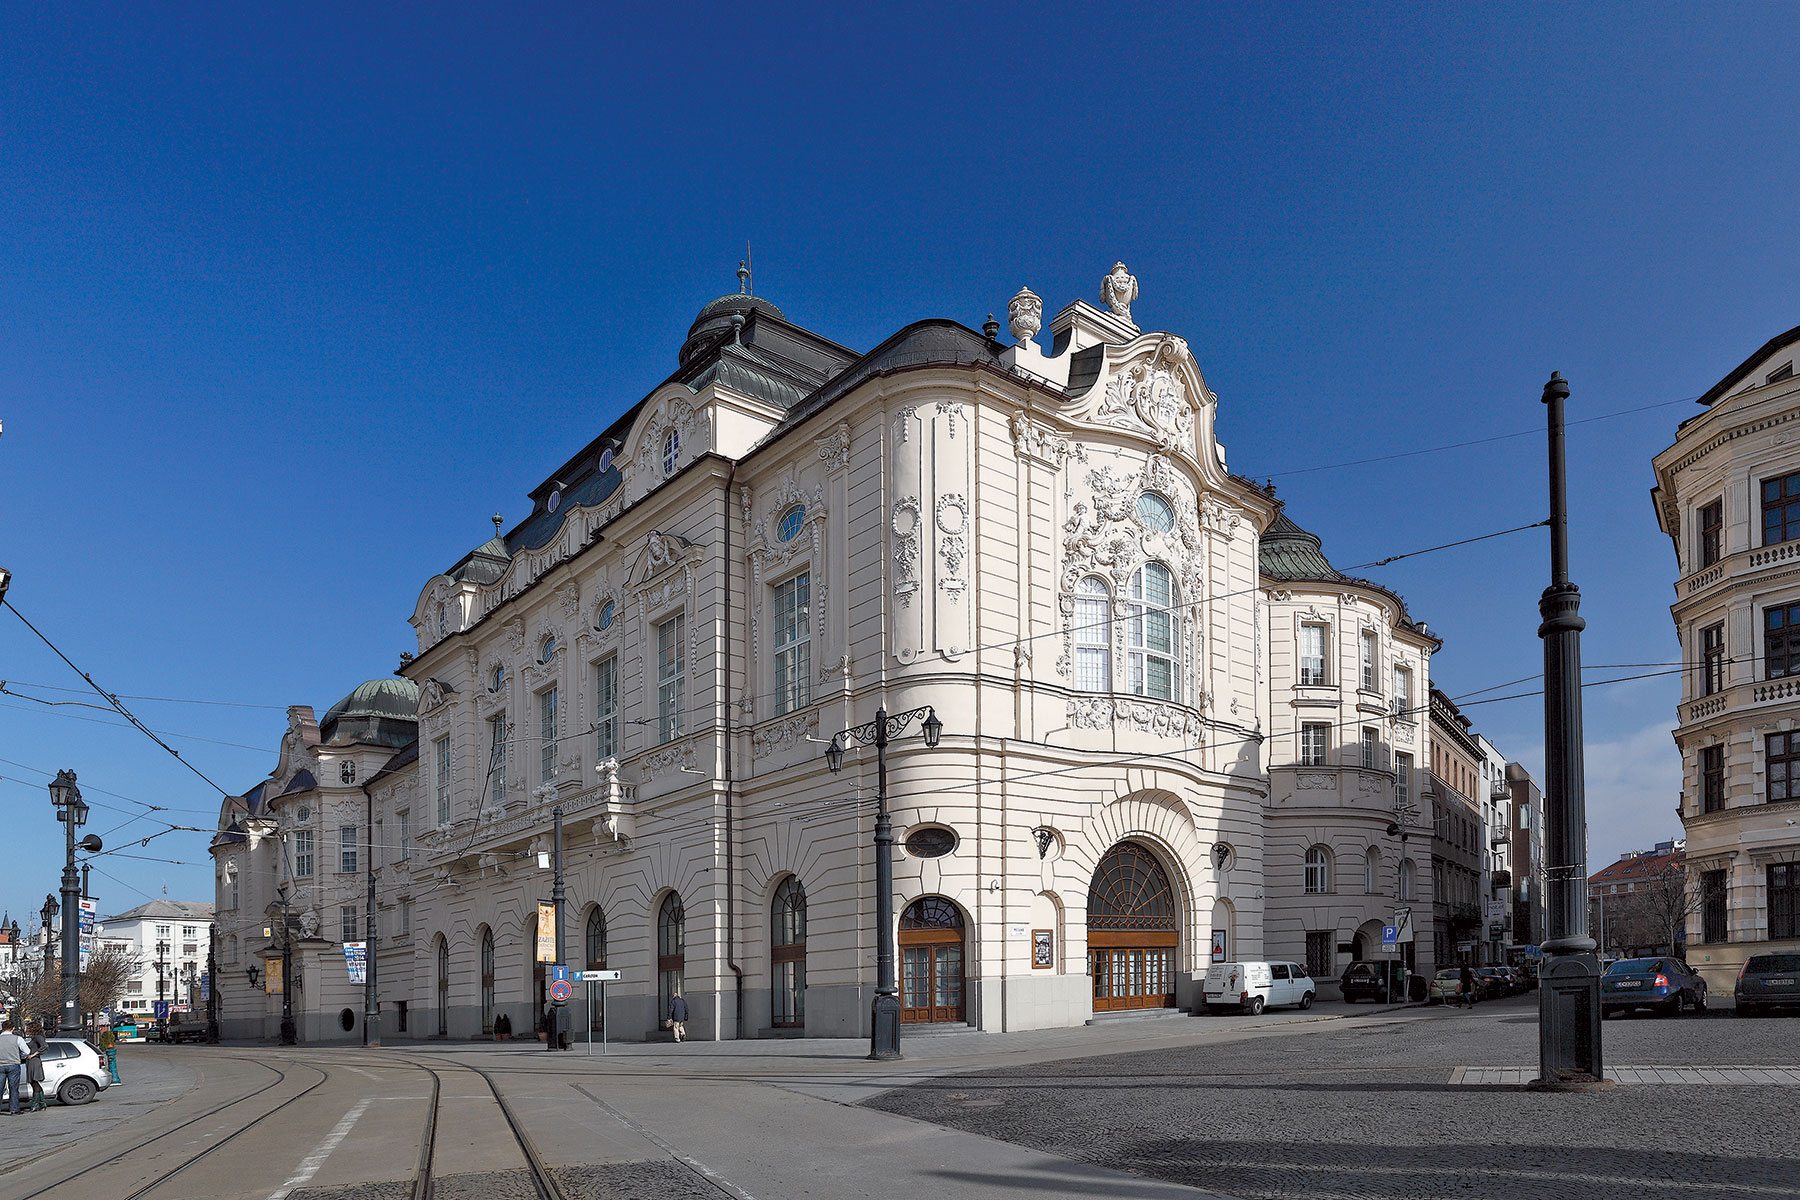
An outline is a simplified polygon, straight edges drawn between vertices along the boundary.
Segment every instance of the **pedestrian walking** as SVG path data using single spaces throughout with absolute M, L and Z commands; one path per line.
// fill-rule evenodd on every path
M 685 1041 L 685 1027 L 689 1014 L 687 1002 L 678 990 L 671 994 L 668 1015 L 675 1042 Z
M 20 1110 L 21 1097 L 20 1093 L 23 1064 L 30 1051 L 28 1044 L 15 1033 L 11 1021 L 0 1022 L 0 1100 L 10 1099 L 9 1115 L 16 1115 Z
M 43 1053 L 47 1045 L 41 1024 L 33 1022 L 28 1025 L 25 1039 L 30 1051 L 24 1064 L 25 1078 L 32 1088 L 30 1111 L 35 1112 L 42 1111 L 47 1107 Z
M 1461 964 L 1459 979 L 1459 993 L 1464 1006 L 1472 1008 L 1476 1000 L 1474 972 L 1467 962 Z

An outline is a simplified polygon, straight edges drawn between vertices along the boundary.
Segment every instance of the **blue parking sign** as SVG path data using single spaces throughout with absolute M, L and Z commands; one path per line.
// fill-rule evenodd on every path
M 1386 925 L 1382 927 L 1382 950 L 1391 951 L 1396 948 L 1398 936 L 1398 926 Z

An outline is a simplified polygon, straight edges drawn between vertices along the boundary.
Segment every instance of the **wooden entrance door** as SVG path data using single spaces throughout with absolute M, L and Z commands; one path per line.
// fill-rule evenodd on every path
M 1174 1006 L 1175 1000 L 1175 963 L 1178 934 L 1176 899 L 1166 872 L 1148 849 L 1135 843 L 1123 842 L 1110 849 L 1097 867 L 1090 886 L 1088 913 L 1088 963 L 1096 1011 L 1113 1011 Z
M 911 904 L 902 915 L 899 932 L 902 1017 L 904 1023 L 956 1022 L 965 1020 L 964 991 L 964 921 L 956 905 L 941 897 L 925 897 Z

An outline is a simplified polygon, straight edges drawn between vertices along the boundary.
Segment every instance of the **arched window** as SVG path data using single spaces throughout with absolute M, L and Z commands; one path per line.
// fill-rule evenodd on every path
M 662 451 L 662 463 L 665 474 L 672 474 L 679 460 L 680 444 L 679 432 L 672 428 L 665 435 Z
M 484 927 L 481 934 L 479 963 L 480 971 L 480 993 L 481 1033 L 490 1035 L 494 1029 L 495 987 L 495 947 L 492 929 Z
M 1144 564 L 1133 575 L 1128 599 L 1129 629 L 1130 689 L 1133 694 L 1168 700 L 1178 700 L 1181 692 L 1177 659 L 1180 623 L 1172 574 L 1166 566 L 1153 561 Z
M 1399 899 L 1406 901 L 1413 901 L 1414 877 L 1414 865 L 1411 859 L 1405 859 L 1400 863 L 1399 880 Z
M 599 906 L 595 905 L 590 910 L 587 918 L 585 932 L 585 958 L 588 970 L 606 970 L 607 944 L 607 933 L 604 915 Z M 589 1019 L 590 1031 L 604 1034 L 603 1019 L 603 1006 L 597 1002 L 590 1005 Z
M 1080 690 L 1103 692 L 1111 691 L 1113 687 L 1110 656 L 1112 639 L 1112 606 L 1110 593 L 1104 581 L 1095 575 L 1082 577 L 1077 584 L 1073 617 L 1073 631 L 1076 648 L 1076 685 Z
M 1305 861 L 1305 892 L 1309 894 L 1321 894 L 1331 891 L 1330 866 L 1330 858 L 1328 850 L 1323 845 L 1316 845 L 1306 850 Z
M 665 898 L 659 910 L 657 929 L 658 958 L 659 1020 L 667 1015 L 670 999 L 676 992 L 684 992 L 685 938 L 685 916 L 682 901 L 677 893 L 671 892 Z
M 789 876 L 775 891 L 771 915 L 771 944 L 773 975 L 773 988 L 771 1022 L 774 1027 L 800 1027 L 804 1025 L 806 902 L 804 890 L 798 878 Z
M 1088 898 L 1088 960 L 1095 1011 L 1172 1006 L 1175 1002 L 1175 960 L 1179 931 L 1179 904 L 1167 873 L 1150 850 L 1136 842 L 1118 842 L 1102 857 L 1091 879 Z
M 436 954 L 437 972 L 436 981 L 437 1003 L 437 1036 L 447 1036 L 447 1020 L 449 981 L 449 954 L 447 941 L 441 933 L 436 940 Z
M 1139 495 L 1136 507 L 1138 519 L 1146 527 L 1157 532 L 1166 532 L 1173 528 L 1174 520 L 1174 512 L 1167 500 L 1158 494 L 1146 492 Z
M 1380 851 L 1374 847 L 1369 847 L 1365 856 L 1365 892 L 1369 894 L 1376 894 L 1379 890 Z

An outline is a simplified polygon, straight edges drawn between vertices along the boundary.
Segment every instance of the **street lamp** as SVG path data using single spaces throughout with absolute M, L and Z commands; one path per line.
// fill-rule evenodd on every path
M 281 909 L 282 1015 L 280 1030 L 280 1043 L 285 1046 L 297 1045 L 297 1032 L 293 1014 L 292 1001 L 293 982 L 291 966 L 291 921 L 288 895 L 285 884 L 278 889 L 278 898 Z M 245 831 L 254 838 L 275 836 L 279 831 L 279 824 L 275 818 L 267 816 L 246 817 L 242 823 Z
M 59 819 L 65 824 L 66 854 L 61 890 L 63 895 L 62 928 L 62 1007 L 58 1030 L 65 1038 L 79 1034 L 78 990 L 79 980 L 79 948 L 78 935 L 80 884 L 75 862 L 76 828 L 86 822 L 88 807 L 82 799 L 73 771 L 66 769 L 59 771 L 48 788 Z
M 825 752 L 828 767 L 835 773 L 842 769 L 845 743 L 850 740 L 877 748 L 877 811 L 874 836 L 876 855 L 877 991 L 872 1003 L 871 1059 L 888 1060 L 901 1058 L 899 1043 L 901 1006 L 896 977 L 896 931 L 893 912 L 892 848 L 893 842 L 887 799 L 887 747 L 891 739 L 901 735 L 915 718 L 922 718 L 922 731 L 927 747 L 937 747 L 944 727 L 930 705 L 891 716 L 880 706 L 873 721 L 839 731 L 830 741 Z
M 60 906 L 54 894 L 48 894 L 40 913 L 44 938 L 43 982 L 46 988 L 55 976 L 54 953 L 54 928 Z

